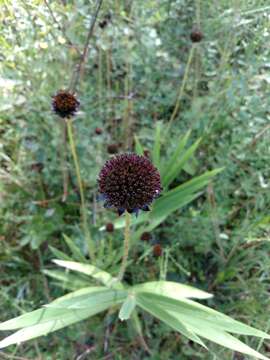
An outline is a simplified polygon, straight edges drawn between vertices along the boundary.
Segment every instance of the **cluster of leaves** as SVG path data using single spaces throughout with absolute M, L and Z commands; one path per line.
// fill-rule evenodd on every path
M 206 299 L 212 296 L 208 293 L 191 287 L 173 282 L 161 281 L 145 283 L 126 288 L 109 274 L 91 265 L 61 260 L 53 260 L 57 265 L 91 276 L 104 284 L 106 286 L 86 287 L 59 298 L 43 308 L 0 324 L 0 330 L 7 330 L 22 329 L 0 342 L 0 348 L 38 337 L 49 333 L 90 317 L 105 310 L 121 304 L 119 315 L 120 321 L 131 319 L 137 326 L 138 316 L 135 309 L 136 305 L 162 321 L 194 342 L 206 347 L 200 337 L 207 339 L 229 348 L 264 360 L 268 359 L 228 333 L 250 335 L 269 339 L 269 335 L 237 321 L 205 306 L 195 302 L 189 298 Z
M 136 130 L 135 148 L 138 153 L 150 148 L 152 159 L 161 170 L 165 188 L 164 195 L 155 204 L 152 212 L 138 218 L 130 264 L 125 281 L 130 284 L 152 281 L 159 277 L 179 282 L 190 282 L 215 292 L 215 300 L 208 300 L 209 304 L 248 323 L 254 322 L 257 328 L 269 329 L 265 313 L 269 309 L 268 294 L 269 245 L 265 241 L 269 234 L 269 218 L 265 215 L 270 204 L 268 188 L 269 169 L 265 165 L 269 156 L 269 148 L 266 135 L 269 120 L 268 73 L 269 50 L 267 45 L 269 6 L 264 0 L 240 1 L 233 5 L 226 0 L 213 4 L 208 1 L 202 2 L 199 11 L 190 0 L 123 1 L 109 1 L 103 5 L 88 56 L 80 94 L 81 110 L 75 123 L 78 153 L 87 197 L 89 225 L 98 248 L 97 265 L 113 274 L 117 273 L 120 257 L 122 220 L 116 221 L 113 235 L 98 231 L 109 221 L 115 220 L 114 214 L 104 213 L 95 201 L 96 179 L 100 167 L 107 156 L 106 145 L 121 142 L 119 150 L 124 150 L 126 138 L 132 143 L 132 131 Z M 27 2 L 5 1 L 1 15 L 1 43 L 2 49 L 0 119 L 1 146 L 0 151 L 0 181 L 1 285 L 1 307 L 7 319 L 24 310 L 30 310 L 44 302 L 48 275 L 62 288 L 72 290 L 87 286 L 88 279 L 54 270 L 40 271 L 51 266 L 52 255 L 63 260 L 85 262 L 87 252 L 79 224 L 79 196 L 71 159 L 67 156 L 71 190 L 66 203 L 61 202 L 62 188 L 61 147 L 62 128 L 51 115 L 50 98 L 58 89 L 67 87 L 75 64 L 79 58 L 77 47 L 82 50 L 95 2 L 48 2 L 57 22 L 46 5 L 35 1 Z M 52 352 L 57 350 L 59 358 L 64 359 L 67 345 L 75 353 L 83 352 L 82 342 L 88 350 L 95 342 L 102 349 L 103 333 L 108 330 L 112 339 L 110 346 L 112 352 L 117 349 L 119 336 L 129 344 L 122 347 L 123 359 L 128 355 L 127 349 L 131 343 L 138 358 L 143 358 L 143 350 L 139 350 L 121 328 L 110 331 L 115 315 L 108 314 L 104 321 L 92 319 L 86 325 L 93 338 L 86 338 L 84 325 L 67 330 L 58 337 Z M 144 314 L 142 320 L 152 349 L 161 349 L 161 358 L 171 358 L 176 351 L 184 359 L 206 357 L 230 358 L 230 353 L 210 345 L 211 356 L 181 338 L 175 345 L 175 336 L 170 336 L 162 325 L 156 326 L 153 319 Z M 169 139 L 164 140 L 164 129 L 157 120 L 165 122 L 170 118 L 184 75 L 191 45 L 189 38 L 190 30 L 199 17 L 205 40 L 196 48 L 181 104 Z M 224 168 L 220 180 L 203 191 L 213 174 L 204 172 L 214 168 Z M 152 246 L 155 242 L 161 244 L 164 250 L 162 259 L 152 258 Z M 139 243 L 140 234 L 151 230 L 151 243 Z M 246 341 L 267 355 L 268 349 L 252 339 Z M 48 298 L 61 296 L 61 290 L 50 285 Z M 32 357 L 36 350 L 22 347 L 20 353 Z M 41 352 L 50 354 L 46 341 L 41 339 Z M 94 135 L 96 125 L 104 129 L 101 136 Z M 63 258 L 68 248 L 73 252 L 71 257 Z M 198 143 L 191 138 L 201 138 L 199 150 L 195 153 Z M 70 235 L 62 241 L 62 232 Z M 192 206 L 184 206 L 193 199 Z M 186 129 L 193 128 L 192 136 Z

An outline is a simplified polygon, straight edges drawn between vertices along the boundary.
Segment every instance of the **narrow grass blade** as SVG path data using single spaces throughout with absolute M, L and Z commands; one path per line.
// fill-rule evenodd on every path
M 67 236 L 68 235 L 63 234 L 64 239 L 70 250 L 73 256 L 73 260 L 74 259 L 80 262 L 86 262 L 86 260 L 83 254 L 79 248 L 75 245 L 74 241 Z
M 198 147 L 200 143 L 201 139 L 198 139 L 191 147 L 186 150 L 184 154 L 179 158 L 181 159 L 175 159 L 171 166 L 168 170 L 164 176 L 163 181 L 163 186 L 166 187 L 175 179 L 182 169 L 183 167 L 192 156 Z
M 55 257 L 59 259 L 68 261 L 72 261 L 72 258 L 71 257 L 67 255 L 63 252 L 52 246 L 49 246 L 49 248 Z
M 154 143 L 153 151 L 152 153 L 154 166 L 155 165 L 159 170 L 160 166 L 160 156 L 161 138 L 161 124 L 159 121 L 156 126 L 155 136 Z
M 184 149 L 190 136 L 191 132 L 192 131 L 188 131 L 183 138 L 181 134 L 181 136 L 178 141 L 178 144 L 175 150 L 166 163 L 161 172 L 161 176 L 163 180 L 164 179 L 166 175 L 167 174 L 168 174 L 175 165 L 180 156 Z

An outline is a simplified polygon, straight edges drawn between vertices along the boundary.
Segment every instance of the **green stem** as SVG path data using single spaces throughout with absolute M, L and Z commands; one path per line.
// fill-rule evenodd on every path
M 67 119 L 66 121 L 67 125 L 68 135 L 70 146 L 73 158 L 79 189 L 81 202 L 81 209 L 82 223 L 85 236 L 87 243 L 90 258 L 94 261 L 95 253 L 94 244 L 91 238 L 91 236 L 88 228 L 87 219 L 87 215 L 86 208 L 85 199 L 82 181 L 80 172 L 80 168 L 77 154 L 75 142 L 73 133 L 72 124 L 71 120 Z
M 178 95 L 177 98 L 173 112 L 168 123 L 167 128 L 165 132 L 165 136 L 167 135 L 173 122 L 177 115 L 180 107 L 180 103 L 184 94 L 184 92 L 185 88 L 189 73 L 189 71 L 191 64 L 194 52 L 194 46 L 192 46 L 186 66 L 184 75 L 183 80 L 179 89 Z
M 67 158 L 67 128 L 65 118 L 63 122 L 61 118 L 61 130 L 63 138 L 62 142 L 62 146 L 60 147 L 61 157 L 61 163 L 63 178 L 63 189 L 62 202 L 65 202 L 67 198 L 68 194 L 68 183 L 69 179 L 68 175 Z
M 120 269 L 118 276 L 118 281 L 121 282 L 124 276 L 126 270 L 128 258 L 129 249 L 130 235 L 130 228 L 131 216 L 126 210 L 125 217 L 125 223 L 124 242 L 124 247 L 122 261 Z

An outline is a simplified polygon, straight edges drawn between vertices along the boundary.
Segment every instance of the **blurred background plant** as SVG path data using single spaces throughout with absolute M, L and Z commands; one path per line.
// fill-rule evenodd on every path
M 192 130 L 186 145 L 190 146 L 200 137 L 200 145 L 181 173 L 175 177 L 172 187 L 212 169 L 224 167 L 222 174 L 191 204 L 172 214 L 151 232 L 149 241 L 137 241 L 131 252 L 132 267 L 128 269 L 125 280 L 131 283 L 154 280 L 159 277 L 188 283 L 214 293 L 215 297 L 209 304 L 242 321 L 268 332 L 269 288 L 269 167 L 267 161 L 269 154 L 269 25 L 270 7 L 267 0 L 244 1 L 136 0 L 106 0 L 101 7 L 80 77 L 77 93 L 81 103 L 80 111 L 73 124 L 87 206 L 89 229 L 98 246 L 97 265 L 116 274 L 121 254 L 122 237 L 116 225 L 113 232 L 100 232 L 99 228 L 116 219 L 115 213 L 102 210 L 97 201 L 96 180 L 100 167 L 111 154 L 140 146 L 152 157 L 157 127 L 161 120 L 165 127 L 171 124 L 170 137 L 161 132 L 161 158 L 172 154 L 181 136 Z M 59 251 L 78 261 L 87 261 L 87 249 L 80 223 L 80 195 L 71 154 L 66 147 L 61 122 L 51 112 L 51 97 L 60 89 L 65 89 L 72 85 L 97 5 L 95 1 L 7 1 L 1 2 L 1 46 L 0 79 L 2 94 L 0 101 L 0 228 L 1 239 L 0 258 L 1 275 L 0 306 L 3 320 L 37 307 L 47 301 L 63 294 L 63 288 L 54 286 L 63 275 L 52 270 L 51 259 L 60 255 Z M 184 338 L 170 332 L 168 328 L 147 315 L 142 318 L 147 343 L 154 353 L 150 357 L 129 324 L 115 325 L 115 315 L 99 316 L 41 339 L 1 353 L 2 358 L 81 359 L 89 357 L 95 359 L 174 359 L 176 353 L 183 359 L 246 359 L 210 343 L 210 354 Z M 268 356 L 270 348 L 255 339 L 245 339 L 247 343 Z M 201 29 L 204 40 L 193 44 L 189 35 L 196 28 Z M 68 173 L 68 197 L 62 202 L 65 165 Z M 75 279 L 63 287 L 75 289 L 85 284 L 85 279 Z

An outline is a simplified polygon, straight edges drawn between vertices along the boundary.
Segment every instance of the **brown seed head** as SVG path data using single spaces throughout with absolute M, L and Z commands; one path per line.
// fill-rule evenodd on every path
M 202 41 L 203 37 L 203 33 L 198 29 L 193 29 L 190 35 L 190 38 L 193 43 L 197 43 Z
M 114 231 L 114 227 L 113 223 L 107 223 L 106 226 L 106 231 L 110 233 L 112 233 Z
M 69 118 L 75 115 L 79 107 L 80 103 L 75 96 L 75 95 L 67 91 L 61 90 L 57 93 L 57 94 L 53 96 L 52 101 L 52 107 L 54 112 L 59 116 L 63 118 Z
M 140 238 L 142 241 L 149 241 L 152 237 L 150 232 L 146 232 L 142 233 L 142 234 Z
M 159 257 L 162 256 L 163 250 L 161 245 L 159 244 L 155 244 L 153 247 L 153 254 L 155 257 Z
M 95 132 L 97 135 L 101 135 L 103 131 L 101 128 L 97 127 L 95 130 Z
M 118 144 L 109 144 L 107 147 L 107 152 L 110 154 L 114 154 L 118 153 Z
M 99 185 L 99 191 L 105 201 L 105 207 L 113 207 L 117 209 L 119 214 L 121 214 L 125 211 L 138 213 L 139 210 L 150 211 L 149 206 L 156 197 L 158 197 L 162 189 L 160 179 L 160 175 L 158 171 L 150 161 L 150 160 L 145 157 L 130 153 L 125 153 L 114 157 L 107 161 L 100 172 L 98 181 Z

